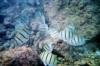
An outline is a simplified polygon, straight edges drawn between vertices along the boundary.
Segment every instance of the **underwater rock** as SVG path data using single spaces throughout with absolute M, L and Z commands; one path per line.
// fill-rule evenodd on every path
M 18 47 L 14 49 L 9 49 L 11 50 L 1 52 L 0 55 L 0 61 L 3 66 L 43 66 L 43 64 L 38 55 L 35 49 L 34 50 L 29 47 L 25 46 L 21 46 L 23 47 Z

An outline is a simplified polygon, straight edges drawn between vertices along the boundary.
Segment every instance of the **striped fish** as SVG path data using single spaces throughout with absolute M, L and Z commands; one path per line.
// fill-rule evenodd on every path
M 43 52 L 44 51 L 52 52 L 53 51 L 53 47 L 51 43 L 47 44 L 43 44 L 45 45 L 42 47 Z
M 64 58 L 61 54 L 57 53 L 58 52 L 53 49 L 54 47 L 53 48 L 52 44 L 45 44 L 42 49 L 43 49 L 42 54 L 41 52 L 40 57 L 43 62 L 45 66 L 58 66 L 58 64 L 62 63 L 64 63 L 62 59 L 63 58 Z M 63 65 L 64 64 L 62 64 L 62 65 Z
M 77 31 L 74 26 L 68 26 L 68 27 L 63 30 L 64 31 L 59 32 L 59 38 L 65 41 L 69 44 L 73 46 L 78 46 L 86 44 L 85 43 L 85 38 L 84 37 L 77 34 Z
M 7 48 L 14 48 L 18 46 L 22 46 L 23 44 L 27 43 L 29 40 L 30 39 L 30 35 L 31 34 L 29 28 L 27 27 L 28 26 L 22 23 L 19 24 L 17 26 L 15 26 L 15 30 L 14 33 L 13 33 L 14 35 L 13 35 L 12 39 L 7 42 L 3 45 L 5 49 L 6 48 L 7 49 Z M 8 46 L 8 47 L 7 46 Z M 6 47 L 7 47 L 7 48 Z
M 28 25 L 25 23 L 19 22 L 21 23 L 16 24 L 15 29 L 15 33 L 14 38 L 10 41 L 12 42 L 11 45 L 12 43 L 16 46 L 17 46 L 25 44 L 29 39 L 30 35 L 30 31 Z M 13 46 L 12 45 L 12 47 L 13 47 Z
M 41 53 L 40 56 L 41 59 L 45 66 L 58 66 L 59 65 L 64 66 L 66 62 L 66 59 L 63 57 L 59 56 L 56 54 L 51 53 L 47 51 L 45 51 Z
M 48 52 L 49 51 L 44 51 L 46 52 L 42 52 L 40 55 L 40 57 L 43 62 L 45 66 L 57 66 L 57 56 L 53 54 Z
M 27 29 L 21 29 L 17 31 L 16 32 L 14 39 L 13 39 L 15 43 L 15 46 L 17 44 L 21 44 L 21 45 L 28 41 L 29 39 L 30 34 Z
M 45 66 L 56 66 L 61 65 L 59 66 L 64 66 L 66 62 L 65 58 L 61 57 L 58 56 L 58 55 L 51 53 L 47 51 L 45 51 L 41 53 L 40 56 L 40 57 L 43 62 Z

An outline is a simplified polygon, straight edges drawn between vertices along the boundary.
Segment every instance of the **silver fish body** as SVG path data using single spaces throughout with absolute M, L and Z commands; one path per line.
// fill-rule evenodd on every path
M 75 30 L 76 29 L 73 29 L 68 27 L 63 30 L 64 31 L 59 32 L 59 38 L 65 41 L 69 44 L 73 46 L 78 46 L 86 44 L 85 43 L 85 38 L 84 37 L 77 34 Z
M 21 23 L 16 26 L 15 27 L 15 31 L 13 32 L 13 36 L 11 40 L 7 41 L 3 46 L 5 49 L 14 48 L 18 46 L 22 46 L 23 44 L 27 43 L 28 40 L 29 42 L 30 35 L 30 31 L 28 27 L 26 26 L 28 25 L 22 24 Z
M 29 35 L 28 30 L 22 29 L 17 31 L 16 32 L 14 39 L 13 40 L 17 43 L 15 44 L 20 44 L 21 45 L 27 42 L 29 39 L 30 33 Z
M 65 58 L 59 55 L 60 54 L 53 52 L 55 51 L 53 45 L 51 44 L 45 44 L 42 49 L 44 50 L 40 53 L 40 57 L 45 66 L 58 66 L 60 64 L 64 63 L 66 61 L 61 60 Z
M 40 57 L 43 62 L 45 66 L 57 66 L 57 56 L 53 54 L 46 51 L 44 53 L 43 51 L 40 55 Z

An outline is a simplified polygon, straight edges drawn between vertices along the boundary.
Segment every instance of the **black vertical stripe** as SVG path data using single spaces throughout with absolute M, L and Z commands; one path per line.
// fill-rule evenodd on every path
M 70 32 L 67 28 L 68 34 L 68 39 L 70 39 Z
M 63 37 L 62 31 L 61 33 L 61 37 Z
M 44 51 L 41 58 L 43 59 L 45 55 L 45 53 Z
M 19 32 L 20 35 L 27 39 L 27 37 L 23 35 L 23 34 Z
M 48 49 L 46 45 L 44 46 L 44 50 L 47 50 Z
M 15 41 L 17 45 L 19 44 L 15 38 L 14 37 L 14 41 Z
M 77 44 L 78 43 L 80 43 L 80 39 L 79 36 L 77 36 L 78 40 Z
M 44 53 L 45 52 L 41 53 L 41 59 L 43 59 L 43 55 Z
M 25 29 L 28 29 L 28 27 L 25 23 L 21 22 L 24 26 Z
M 42 48 L 44 52 L 45 50 L 44 46 L 43 48 Z
M 15 36 L 17 39 L 23 43 L 23 42 L 19 37 Z
M 46 59 L 47 53 L 45 53 L 43 58 L 44 60 L 45 63 L 46 61 Z
M 49 48 L 49 45 L 47 43 L 46 47 Z
M 71 40 L 73 37 L 74 36 L 72 31 L 70 31 L 71 36 Z
M 70 31 L 68 31 L 68 39 L 70 39 Z
M 49 63 L 50 64 L 52 59 L 52 55 L 51 55 Z
M 46 62 L 48 57 L 50 56 L 48 56 L 49 54 L 48 52 L 45 59 L 45 63 Z
M 53 64 L 55 64 L 58 59 L 56 58 L 54 58 L 54 60 Z
M 24 28 L 23 30 L 24 32 L 28 34 L 29 34 Z
M 74 41 L 73 37 L 74 38 L 73 32 L 71 31 L 70 30 L 71 37 L 70 35 L 71 43 L 72 45 Z
M 58 59 L 54 58 L 53 64 L 55 64 L 55 61 Z
M 75 35 L 73 38 L 73 42 L 75 45 L 77 41 L 75 39 Z
M 66 39 L 66 29 L 65 31 L 65 41 Z
M 44 47 L 42 47 L 42 50 L 45 51 Z
M 79 43 L 80 39 L 78 35 L 77 37 L 76 35 L 77 41 L 76 43 Z
M 65 31 L 63 31 L 63 36 L 65 40 Z
M 73 40 L 72 39 L 70 40 L 72 45 L 73 45 Z

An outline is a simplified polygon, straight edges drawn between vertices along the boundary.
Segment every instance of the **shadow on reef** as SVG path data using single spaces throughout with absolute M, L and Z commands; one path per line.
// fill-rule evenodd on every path
M 100 33 L 98 34 L 90 40 L 87 42 L 90 42 L 95 43 L 96 47 L 100 49 Z

